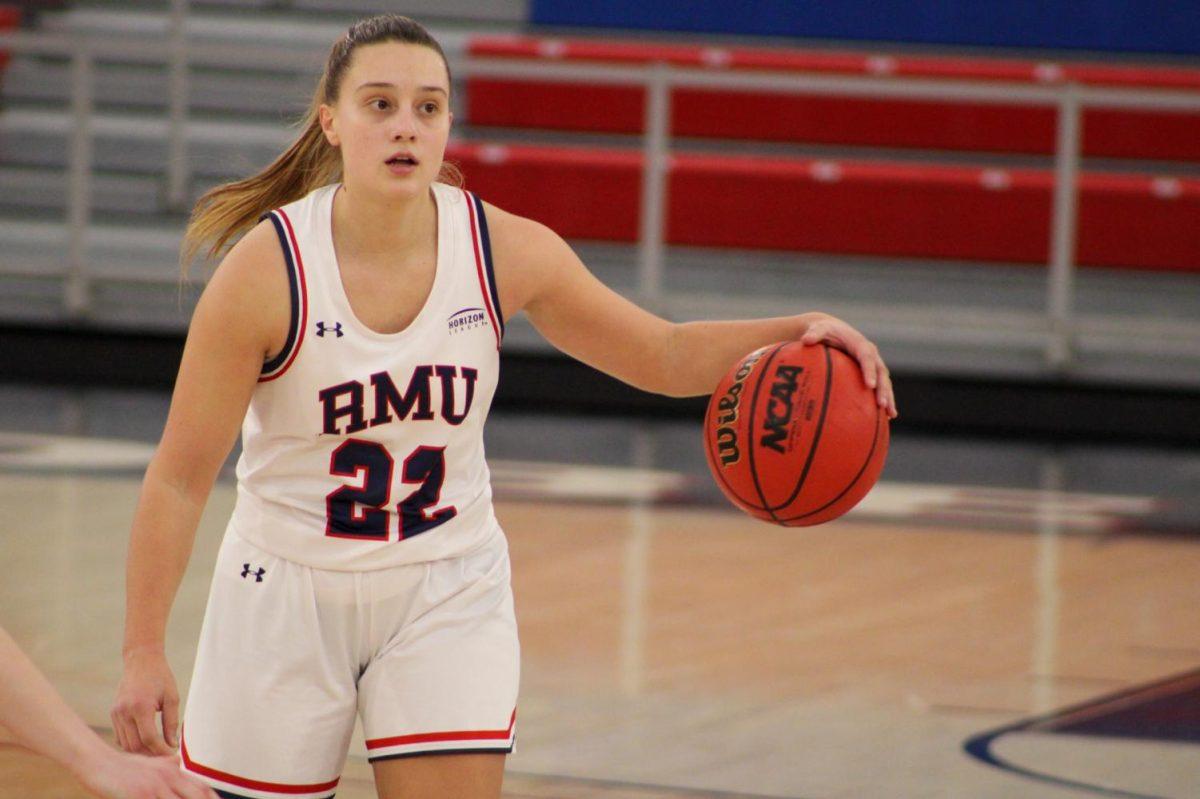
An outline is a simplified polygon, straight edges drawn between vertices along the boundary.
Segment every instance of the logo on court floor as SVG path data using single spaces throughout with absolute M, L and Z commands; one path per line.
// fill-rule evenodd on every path
M 324 321 L 318 321 L 316 324 L 318 337 L 324 337 L 326 333 L 334 333 L 339 338 L 344 335 L 341 322 L 336 322 L 331 326 L 327 325 Z
M 264 568 L 260 567 L 256 571 L 252 571 L 249 563 L 245 563 L 241 576 L 246 578 L 252 575 L 256 577 L 255 581 L 261 583 L 266 572 Z

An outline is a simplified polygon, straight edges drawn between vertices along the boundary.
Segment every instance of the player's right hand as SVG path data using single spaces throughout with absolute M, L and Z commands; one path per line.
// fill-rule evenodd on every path
M 111 713 L 114 732 L 119 746 L 127 752 L 169 756 L 177 745 L 179 697 L 174 678 L 162 650 L 134 652 L 126 655 L 124 671 Z M 156 722 L 156 715 L 161 712 L 161 729 Z
M 146 757 L 113 751 L 106 746 L 95 758 L 80 764 L 76 775 L 88 790 L 103 799 L 216 799 L 216 793 L 191 776 L 182 772 L 175 757 Z

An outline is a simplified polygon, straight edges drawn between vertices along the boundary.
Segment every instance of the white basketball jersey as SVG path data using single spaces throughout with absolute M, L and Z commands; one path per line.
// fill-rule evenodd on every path
M 332 241 L 331 214 L 336 185 L 326 186 L 268 215 L 280 236 L 291 283 L 292 327 L 283 351 L 265 365 L 243 425 L 237 502 L 230 527 L 251 544 L 292 561 L 323 569 L 367 570 L 457 556 L 477 548 L 499 531 L 492 508 L 489 472 L 484 459 L 483 427 L 498 380 L 499 347 L 503 330 L 482 203 L 470 193 L 441 183 L 432 185 L 437 208 L 437 262 L 430 295 L 412 323 L 399 333 L 383 334 L 366 327 L 354 316 L 342 283 Z

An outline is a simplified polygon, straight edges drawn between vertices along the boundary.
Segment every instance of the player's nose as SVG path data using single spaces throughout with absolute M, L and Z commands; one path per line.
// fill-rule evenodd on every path
M 397 113 L 393 115 L 391 129 L 391 137 L 393 141 L 397 141 L 415 138 L 417 128 L 415 114 L 411 109 L 401 108 Z

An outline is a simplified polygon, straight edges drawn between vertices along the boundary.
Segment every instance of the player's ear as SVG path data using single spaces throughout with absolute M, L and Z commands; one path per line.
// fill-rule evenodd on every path
M 318 110 L 318 118 L 323 132 L 326 139 L 330 145 L 336 147 L 340 146 L 340 138 L 337 132 L 332 110 L 327 104 L 321 104 Z

